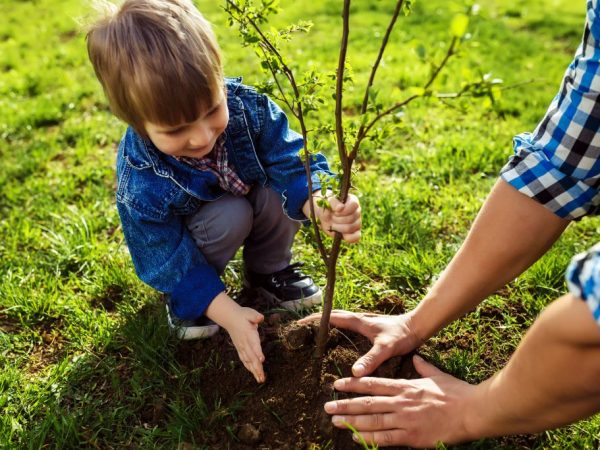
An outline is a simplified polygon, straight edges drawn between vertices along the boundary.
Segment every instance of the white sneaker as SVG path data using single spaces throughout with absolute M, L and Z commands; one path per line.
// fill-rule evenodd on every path
M 179 339 L 186 340 L 205 339 L 214 336 L 219 331 L 220 327 L 205 316 L 202 316 L 195 320 L 183 320 L 176 317 L 172 313 L 168 303 L 166 303 L 167 319 L 169 328 L 174 331 L 176 335 Z

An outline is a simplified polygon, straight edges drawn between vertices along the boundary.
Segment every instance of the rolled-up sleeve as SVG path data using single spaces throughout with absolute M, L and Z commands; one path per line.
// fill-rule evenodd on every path
M 571 262 L 567 270 L 566 276 L 569 292 L 576 297 L 585 301 L 593 315 L 596 321 L 600 326 L 600 244 L 597 244 L 589 250 L 574 257 Z
M 560 217 L 570 219 L 579 219 L 585 215 L 597 212 L 600 199 L 600 20 L 597 1 L 587 1 L 586 23 L 582 42 L 566 72 L 558 94 L 552 102 L 542 120 L 533 132 L 520 134 L 514 138 L 514 154 L 501 171 L 500 177 L 525 195 L 534 199 Z

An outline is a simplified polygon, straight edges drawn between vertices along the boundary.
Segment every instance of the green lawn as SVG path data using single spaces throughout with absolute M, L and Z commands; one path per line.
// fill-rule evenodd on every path
M 231 405 L 207 405 L 192 388 L 203 371 L 183 369 L 174 356 L 178 343 L 168 332 L 160 296 L 136 278 L 122 235 L 113 199 L 115 149 L 125 126 L 111 116 L 87 59 L 84 40 L 75 19 L 86 16 L 84 2 L 73 0 L 0 0 L 0 403 L 0 448 L 176 448 L 181 442 L 208 443 L 213 427 L 219 426 Z M 482 0 L 469 29 L 472 36 L 436 87 L 446 93 L 458 89 L 461 83 L 489 72 L 511 86 L 493 106 L 482 99 L 467 98 L 443 103 L 429 99 L 411 105 L 382 142 L 368 144 L 359 158 L 356 185 L 364 210 L 364 233 L 360 245 L 343 250 L 336 307 L 369 310 L 384 296 L 402 298 L 407 309 L 413 307 L 455 252 L 498 173 L 512 151 L 511 136 L 533 128 L 556 92 L 563 72 L 580 40 L 585 3 L 562 0 Z M 596 219 L 586 219 L 572 226 L 541 261 L 470 315 L 442 331 L 424 351 L 443 368 L 471 382 L 482 380 L 503 365 L 540 309 L 565 291 L 563 273 L 572 255 L 594 244 L 600 224 Z M 422 45 L 439 61 L 447 44 L 449 19 L 462 5 L 441 0 L 417 1 L 412 15 L 399 21 L 377 82 L 381 95 L 392 96 L 424 79 L 429 68 L 419 60 L 417 46 Z M 290 43 L 288 50 L 296 66 L 335 70 L 339 40 L 339 1 L 282 0 L 278 25 L 303 18 L 314 21 L 313 32 Z M 355 0 L 349 56 L 355 76 L 355 88 L 347 92 L 348 105 L 358 100 L 392 6 L 391 2 Z M 236 31 L 227 27 L 219 2 L 201 1 L 196 4 L 213 23 L 224 52 L 227 75 L 242 75 L 248 85 L 264 79 L 253 51 L 242 48 Z M 538 436 L 535 446 L 549 448 L 596 447 L 600 430 L 600 421 L 596 418 Z M 297 254 L 323 283 L 323 269 L 307 233 L 298 237 Z M 240 287 L 235 274 L 241 261 L 234 261 L 226 276 L 233 288 Z M 487 448 L 509 445 L 500 440 L 486 440 L 466 447 Z M 331 108 L 320 113 L 319 120 L 330 120 Z M 334 151 L 331 136 L 322 137 L 326 147 Z M 160 408 L 160 426 L 152 418 Z

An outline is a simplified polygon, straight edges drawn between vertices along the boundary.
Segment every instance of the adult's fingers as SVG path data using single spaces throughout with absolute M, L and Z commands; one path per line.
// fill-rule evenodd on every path
M 398 428 L 394 429 L 377 431 L 366 431 L 362 432 L 359 430 L 360 437 L 355 434 L 352 438 L 357 442 L 361 442 L 361 438 L 369 445 L 376 445 L 382 447 L 397 445 L 407 445 L 409 442 L 409 433 L 403 429 Z
M 346 329 L 352 331 L 359 332 L 360 324 L 360 317 L 355 313 L 343 310 L 332 310 L 330 317 L 330 326 Z M 322 313 L 314 313 L 297 321 L 302 324 L 314 322 L 321 319 Z
M 348 414 L 361 414 L 384 413 L 393 412 L 394 410 L 393 398 L 388 396 L 365 396 L 349 399 L 345 399 L 327 402 L 324 407 L 325 411 L 329 414 L 341 415 Z
M 375 342 L 372 348 L 365 354 L 360 357 L 354 364 L 352 368 L 353 375 L 357 377 L 362 377 L 370 374 L 374 371 L 384 362 L 390 358 L 393 354 L 391 347 L 383 345 L 377 342 Z
M 330 325 L 339 328 L 347 329 L 351 331 L 357 332 L 363 334 L 365 334 L 360 331 L 364 331 L 365 328 L 362 322 L 362 315 L 355 313 L 343 310 L 333 310 L 330 317 Z
M 349 428 L 362 431 L 373 431 L 394 429 L 400 425 L 400 419 L 397 413 L 375 413 L 377 414 L 357 415 L 350 415 L 346 416 L 340 415 L 335 415 L 331 418 L 333 425 L 339 428 Z
M 298 320 L 297 322 L 301 324 L 307 324 L 321 319 L 322 313 L 312 313 L 314 314 L 310 314 L 310 315 Z
M 390 396 L 397 395 L 402 388 L 402 381 L 387 378 L 369 377 L 364 377 L 362 378 L 343 378 L 339 379 L 334 382 L 334 388 L 339 391 L 382 396 Z

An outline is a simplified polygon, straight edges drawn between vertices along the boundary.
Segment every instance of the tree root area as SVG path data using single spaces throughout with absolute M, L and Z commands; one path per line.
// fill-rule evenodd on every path
M 182 343 L 178 348 L 177 360 L 190 371 L 189 380 L 200 393 L 206 407 L 206 417 L 200 420 L 197 440 L 210 448 L 248 449 L 252 448 L 281 449 L 333 448 L 338 449 L 363 448 L 352 440 L 352 432 L 332 427 L 330 417 L 323 409 L 325 402 L 345 395 L 333 390 L 333 382 L 339 378 L 351 376 L 351 367 L 358 357 L 370 349 L 371 343 L 361 335 L 333 329 L 323 358 L 314 358 L 317 326 L 302 325 L 292 322 L 281 326 L 281 316 L 271 315 L 260 329 L 263 352 L 265 356 L 264 370 L 267 378 L 265 383 L 257 384 L 251 374 L 243 367 L 227 334 L 223 330 L 209 340 Z M 394 378 L 417 378 L 410 355 L 403 358 L 392 358 L 378 369 L 374 376 Z

